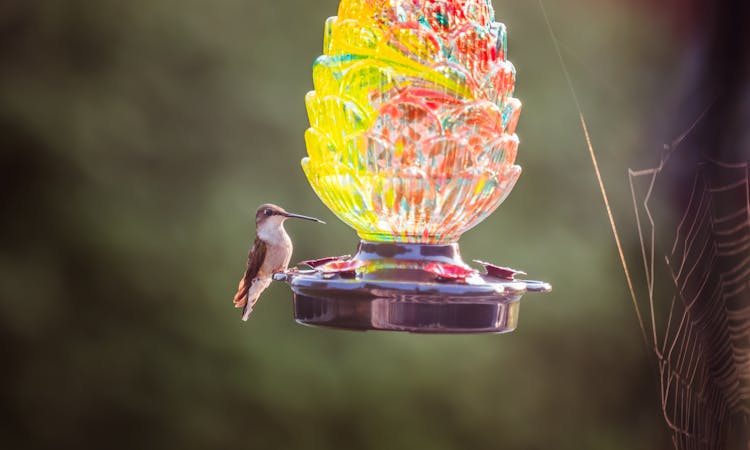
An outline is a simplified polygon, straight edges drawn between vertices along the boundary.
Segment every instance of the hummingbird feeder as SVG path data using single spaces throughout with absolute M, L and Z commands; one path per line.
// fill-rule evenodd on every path
M 475 270 L 462 260 L 457 242 L 462 234 L 490 215 L 510 193 L 522 170 L 514 163 L 519 141 L 515 131 L 522 103 L 512 97 L 516 68 L 507 60 L 506 27 L 495 20 L 490 0 L 341 0 L 337 16 L 325 22 L 324 54 L 315 61 L 313 69 L 314 90 L 305 97 L 311 127 L 304 133 L 308 154 L 301 164 L 314 192 L 337 217 L 356 230 L 361 240 L 356 255 L 303 262 L 310 270 L 291 269 L 275 277 L 290 284 L 294 294 L 294 319 L 303 324 L 363 330 L 371 329 L 433 333 L 508 332 L 516 328 L 520 299 L 525 292 L 548 292 L 548 283 L 515 279 L 520 272 L 478 261 L 484 271 Z

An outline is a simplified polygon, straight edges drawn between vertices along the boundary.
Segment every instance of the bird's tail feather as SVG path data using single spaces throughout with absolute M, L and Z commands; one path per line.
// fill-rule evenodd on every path
M 243 308 L 243 312 L 242 319 L 247 322 L 259 298 L 263 292 L 271 282 L 271 278 L 263 277 L 265 278 L 257 278 L 248 283 L 247 289 L 245 291 L 245 296 L 242 301 L 238 306 Z
M 242 319 L 243 321 L 247 321 L 252 313 L 256 302 L 250 299 L 247 299 L 243 309 Z
M 240 281 L 238 286 L 238 290 L 234 297 L 233 301 L 236 308 L 241 308 L 245 307 L 247 303 L 247 299 L 249 288 L 249 283 L 247 283 L 244 276 Z
M 242 317 L 242 321 L 247 321 L 251 315 L 255 302 L 249 298 L 251 283 L 246 283 L 246 278 L 242 278 L 239 283 L 238 290 L 234 297 L 233 301 L 236 308 L 243 308 Z

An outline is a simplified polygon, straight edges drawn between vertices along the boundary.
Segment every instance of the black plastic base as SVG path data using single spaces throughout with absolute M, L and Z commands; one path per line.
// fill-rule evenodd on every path
M 343 260 L 344 270 L 325 265 L 309 271 L 290 270 L 276 277 L 289 283 L 294 293 L 294 317 L 301 324 L 356 330 L 370 330 L 405 331 L 419 333 L 504 333 L 516 329 L 521 296 L 528 291 L 546 292 L 551 289 L 548 283 L 500 278 L 471 270 L 462 262 L 457 244 L 431 245 L 362 242 L 355 258 Z M 435 274 L 435 264 L 458 269 L 465 267 L 469 275 L 456 278 L 444 278 Z
M 420 333 L 479 333 L 483 332 L 502 333 L 514 330 L 517 324 L 520 295 L 505 297 L 501 299 L 490 297 L 470 299 L 448 298 L 438 294 L 429 296 L 404 295 L 396 291 L 380 292 L 391 296 L 381 297 L 360 297 L 344 295 L 340 298 L 331 298 L 331 291 L 327 291 L 326 297 L 311 295 L 309 290 L 299 289 L 294 298 L 294 312 L 296 321 L 303 324 L 358 330 L 374 330 L 406 331 Z

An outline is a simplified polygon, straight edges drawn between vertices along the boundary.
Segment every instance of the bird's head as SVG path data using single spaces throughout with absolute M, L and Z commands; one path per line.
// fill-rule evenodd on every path
M 326 223 L 316 218 L 311 217 L 287 212 L 279 206 L 272 204 L 263 204 L 256 210 L 256 228 L 259 230 L 263 229 L 280 227 L 287 218 L 296 218 L 324 223 Z

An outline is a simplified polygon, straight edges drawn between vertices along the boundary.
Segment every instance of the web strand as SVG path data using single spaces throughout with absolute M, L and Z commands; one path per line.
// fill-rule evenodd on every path
M 608 197 L 588 130 L 585 118 L 568 70 L 563 57 L 557 37 L 555 35 L 542 0 L 538 1 L 563 71 L 570 91 L 575 103 L 591 160 L 593 165 L 599 187 L 603 198 L 608 218 L 613 234 L 631 297 L 633 303 L 644 340 L 647 340 L 640 309 L 638 305 L 630 274 L 611 209 Z

